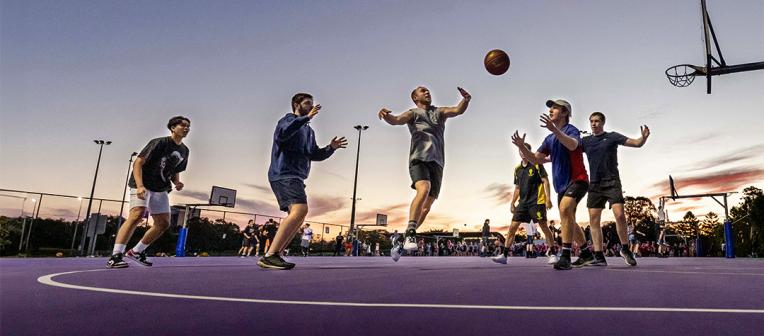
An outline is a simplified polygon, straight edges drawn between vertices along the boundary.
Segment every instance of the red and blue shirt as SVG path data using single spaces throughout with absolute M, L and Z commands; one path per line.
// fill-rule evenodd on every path
M 588 183 L 588 177 L 583 158 L 582 141 L 580 136 L 580 132 L 576 127 L 571 124 L 567 124 L 560 129 L 564 134 L 577 140 L 578 144 L 577 148 L 572 151 L 568 150 L 557 138 L 554 134 L 550 134 L 545 138 L 538 150 L 538 152 L 551 156 L 553 184 L 555 192 L 559 194 L 564 192 L 572 182 L 579 181 L 583 181 Z

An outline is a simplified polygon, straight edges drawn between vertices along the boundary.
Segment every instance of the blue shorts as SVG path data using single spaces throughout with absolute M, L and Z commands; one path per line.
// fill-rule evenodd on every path
M 280 210 L 285 212 L 289 212 L 289 206 L 293 204 L 307 204 L 307 197 L 305 191 L 305 185 L 302 180 L 294 178 L 291 179 L 287 179 L 269 182 L 276 197 Z

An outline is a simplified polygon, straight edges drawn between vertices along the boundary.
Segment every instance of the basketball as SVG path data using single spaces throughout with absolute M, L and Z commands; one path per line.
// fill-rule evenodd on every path
M 494 75 L 501 75 L 507 72 L 509 68 L 510 64 L 510 59 L 507 53 L 499 49 L 495 49 L 488 52 L 485 57 L 484 62 L 485 67 L 488 72 Z

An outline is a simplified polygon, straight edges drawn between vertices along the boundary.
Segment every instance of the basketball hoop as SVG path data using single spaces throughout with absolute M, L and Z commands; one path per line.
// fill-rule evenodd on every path
M 665 73 L 671 84 L 677 87 L 686 87 L 693 83 L 696 75 L 705 75 L 705 71 L 704 68 L 691 65 L 687 64 L 681 64 L 683 65 L 678 65 L 668 68 Z

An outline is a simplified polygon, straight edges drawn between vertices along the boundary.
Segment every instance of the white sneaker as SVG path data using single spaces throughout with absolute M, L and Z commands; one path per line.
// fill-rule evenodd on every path
M 552 254 L 548 255 L 548 264 L 554 264 L 558 262 L 559 261 L 559 257 L 555 254 Z
M 507 263 L 508 258 L 502 254 L 492 257 L 491 258 L 492 261 L 496 263 L 504 264 L 508 264 Z
M 400 245 L 399 244 L 395 244 L 391 250 L 390 254 L 394 262 L 397 262 L 400 258 L 402 254 L 402 249 Z
M 417 245 L 415 237 L 411 236 L 412 237 L 406 237 L 405 242 L 403 246 L 403 249 L 410 252 L 417 251 L 418 249 L 418 245 Z

